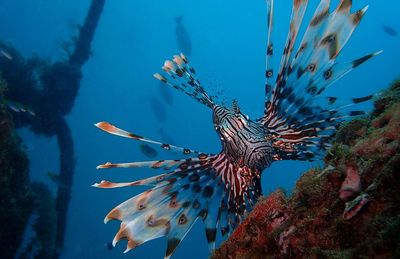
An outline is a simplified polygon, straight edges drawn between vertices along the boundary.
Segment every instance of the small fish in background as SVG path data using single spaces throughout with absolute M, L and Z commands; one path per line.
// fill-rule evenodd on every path
M 141 144 L 140 147 L 140 151 L 149 158 L 153 158 L 157 157 L 158 154 L 156 150 L 148 145 L 149 144 Z
M 113 250 L 114 246 L 113 247 L 112 242 L 106 242 L 104 245 L 105 248 L 110 251 Z
M 152 97 L 151 97 L 149 101 L 150 101 L 151 108 L 153 111 L 153 112 L 157 118 L 160 122 L 165 123 L 166 121 L 166 116 L 167 118 L 165 106 L 163 104 L 158 98 Z
M 11 54 L 7 51 L 1 48 L 0 49 L 0 57 L 4 57 L 8 59 L 9 60 L 13 60 L 13 58 Z
M 160 82 L 159 84 L 159 88 L 160 94 L 164 102 L 169 105 L 172 106 L 173 102 L 173 95 L 170 87 L 166 86 L 164 83 Z
M 385 24 L 383 24 L 382 27 L 383 31 L 387 34 L 393 37 L 396 37 L 398 34 L 397 30 L 390 26 Z
M 29 115 L 34 116 L 37 115 L 28 107 L 20 103 L 8 100 L 6 100 L 6 104 L 8 108 L 14 112 L 18 113 L 22 112 L 23 113 L 31 114 Z
M 176 35 L 178 46 L 181 52 L 183 52 L 186 56 L 190 57 L 192 48 L 191 40 L 187 31 L 186 28 L 182 22 L 183 18 L 183 16 L 179 16 L 175 18 L 176 26 Z

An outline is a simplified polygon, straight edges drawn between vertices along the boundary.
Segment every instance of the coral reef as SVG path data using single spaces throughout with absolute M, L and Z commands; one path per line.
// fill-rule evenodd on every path
M 212 258 L 378 258 L 400 258 L 400 252 L 400 132 L 400 81 L 397 81 L 375 101 L 375 107 L 370 116 L 353 120 L 342 125 L 338 131 L 332 148 L 325 157 L 325 168 L 309 170 L 298 180 L 293 194 L 289 197 L 279 190 L 265 198 L 261 199 L 245 221 L 239 226 L 231 236 L 214 254 Z

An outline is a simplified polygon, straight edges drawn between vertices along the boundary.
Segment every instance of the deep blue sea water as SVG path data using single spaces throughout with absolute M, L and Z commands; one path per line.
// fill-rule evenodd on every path
M 94 183 L 104 179 L 115 181 L 126 181 L 143 178 L 155 174 L 150 169 L 97 171 L 94 167 L 108 161 L 122 162 L 148 159 L 140 152 L 139 143 L 106 134 L 94 127 L 94 123 L 105 120 L 126 129 L 153 139 L 160 139 L 160 128 L 173 139 L 174 144 L 212 153 L 218 152 L 220 148 L 219 140 L 213 129 L 210 110 L 183 94 L 173 91 L 174 102 L 172 106 L 164 105 L 167 120 L 161 123 L 154 114 L 150 100 L 155 97 L 159 99 L 159 82 L 153 78 L 152 74 L 159 71 L 165 59 L 180 52 L 175 35 L 175 17 L 184 15 L 183 21 L 190 36 L 192 47 L 190 62 L 197 70 L 199 79 L 206 83 L 217 80 L 225 91 L 228 102 L 236 98 L 242 110 L 251 116 L 260 116 L 263 112 L 266 27 L 265 3 L 261 0 L 245 1 L 179 0 L 163 1 L 157 0 L 107 1 L 92 45 L 93 53 L 83 70 L 83 80 L 74 108 L 67 118 L 74 136 L 77 164 L 69 213 L 65 245 L 61 258 L 161 258 L 165 254 L 166 240 L 162 238 L 147 243 L 124 255 L 125 243 L 121 242 L 111 251 L 104 245 L 112 240 L 119 226 L 118 222 L 103 223 L 103 219 L 110 209 L 130 197 L 144 190 L 143 188 L 131 188 L 107 190 L 89 187 Z M 400 31 L 400 2 L 392 0 L 354 0 L 354 11 L 368 4 L 371 8 L 338 59 L 349 61 L 375 51 L 383 49 L 384 53 L 363 65 L 339 81 L 328 90 L 334 95 L 346 97 L 369 95 L 387 87 L 390 82 L 400 76 L 400 37 L 390 36 L 382 30 L 382 24 L 388 25 Z M 90 4 L 90 0 L 0 0 L 0 39 L 11 44 L 27 57 L 36 54 L 54 61 L 64 55 L 58 40 L 68 38 L 76 32 L 75 25 L 82 23 Z M 57 172 L 59 163 L 57 140 L 36 136 L 27 129 L 20 129 L 20 133 L 27 148 L 31 164 L 31 179 L 45 182 L 54 192 L 57 186 L 47 177 L 47 172 Z M 278 162 L 263 172 L 262 184 L 265 195 L 281 186 L 290 192 L 301 173 L 319 163 L 299 162 Z M 174 258 L 205 258 L 209 255 L 203 225 L 199 220 L 174 254 Z M 275 67 L 277 67 L 280 55 L 287 34 L 292 1 L 275 1 Z M 306 19 L 310 17 L 318 1 L 311 1 Z M 174 154 L 159 152 L 160 158 L 176 158 Z

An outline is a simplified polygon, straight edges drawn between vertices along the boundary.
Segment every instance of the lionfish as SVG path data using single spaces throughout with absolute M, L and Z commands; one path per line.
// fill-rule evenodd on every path
M 318 157 L 331 146 L 329 143 L 339 124 L 349 117 L 363 115 L 365 111 L 344 109 L 352 105 L 371 100 L 373 95 L 352 99 L 340 105 L 337 97 L 327 96 L 322 94 L 332 83 L 380 52 L 373 53 L 347 63 L 338 63 L 336 59 L 365 14 L 367 7 L 352 14 L 352 0 L 341 0 L 336 9 L 331 11 L 329 0 L 320 1 L 300 43 L 295 46 L 296 39 L 308 4 L 308 0 L 294 0 L 289 31 L 276 80 L 273 82 L 272 60 L 273 56 L 273 0 L 266 0 L 268 36 L 266 50 L 266 66 L 265 103 L 264 114 L 261 118 L 253 120 L 243 113 L 235 100 L 230 108 L 216 103 L 215 98 L 209 95 L 196 76 L 196 72 L 183 54 L 173 56 L 172 60 L 165 61 L 162 72 L 154 74 L 155 78 L 184 93 L 211 109 L 214 126 L 221 141 L 222 149 L 219 154 L 209 154 L 152 140 L 120 129 L 107 122 L 101 122 L 94 125 L 111 134 L 157 145 L 166 150 L 181 152 L 186 158 L 179 160 L 166 160 L 120 163 L 106 163 L 96 168 L 131 168 L 146 167 L 163 170 L 162 174 L 133 182 L 115 183 L 103 180 L 93 186 L 103 188 L 111 188 L 146 185 L 152 188 L 122 203 L 110 211 L 104 221 L 121 220 L 120 228 L 113 240 L 113 246 L 122 239 L 127 239 L 126 252 L 146 242 L 163 236 L 167 236 L 167 248 L 165 258 L 169 258 L 199 217 L 205 223 L 205 232 L 210 251 L 214 249 L 218 227 L 224 239 L 231 234 L 252 208 L 262 193 L 260 177 L 262 172 L 275 161 L 284 160 L 294 160 L 311 161 Z

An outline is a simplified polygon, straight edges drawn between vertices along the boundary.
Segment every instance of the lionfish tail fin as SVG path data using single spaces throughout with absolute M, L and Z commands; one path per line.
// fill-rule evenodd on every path
M 187 58 L 182 54 L 178 55 L 174 55 L 172 60 L 166 60 L 162 68 L 163 72 L 162 74 L 158 73 L 154 74 L 154 77 L 164 83 L 184 93 L 210 108 L 214 107 L 214 102 L 211 96 L 209 96 L 204 88 L 196 77 L 196 73 L 194 69 L 190 66 Z
M 169 258 L 197 220 L 201 218 L 205 225 L 205 232 L 210 250 L 214 250 L 218 225 L 224 238 L 230 233 L 242 219 L 245 211 L 249 210 L 254 204 L 261 193 L 259 173 L 246 168 L 232 165 L 223 154 L 212 155 L 200 154 L 196 157 L 180 160 L 166 160 L 129 163 L 134 167 L 163 168 L 167 172 L 149 178 L 127 183 L 113 183 L 106 180 L 92 186 L 100 188 L 112 188 L 145 185 L 153 186 L 152 188 L 129 199 L 111 210 L 104 219 L 105 224 L 112 219 L 121 221 L 120 228 L 113 240 L 113 245 L 123 239 L 128 239 L 126 252 L 146 242 L 163 236 L 167 236 L 167 250 L 164 258 Z M 111 165 L 105 168 L 115 167 Z
M 266 102 L 264 116 L 260 119 L 263 124 L 274 136 L 277 153 L 276 159 L 290 159 L 311 160 L 320 151 L 326 150 L 337 126 L 348 117 L 363 115 L 363 111 L 349 110 L 347 108 L 362 101 L 367 101 L 371 98 L 355 98 L 340 106 L 336 97 L 325 96 L 325 90 L 336 81 L 369 59 L 381 53 L 377 52 L 347 63 L 338 63 L 336 59 L 363 17 L 368 6 L 351 14 L 352 0 L 341 0 L 338 6 L 334 11 L 330 13 L 330 0 L 321 0 L 298 47 L 295 52 L 295 43 L 308 1 L 302 1 L 294 0 L 291 26 L 281 63 L 280 70 L 270 97 Z

